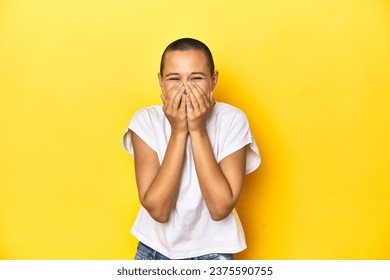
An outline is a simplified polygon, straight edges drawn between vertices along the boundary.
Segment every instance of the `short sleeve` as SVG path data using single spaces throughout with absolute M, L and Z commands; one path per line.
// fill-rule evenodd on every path
M 153 130 L 151 118 L 147 110 L 146 109 L 142 109 L 135 113 L 128 126 L 124 134 L 123 139 L 123 145 L 126 151 L 132 156 L 134 156 L 134 151 L 133 146 L 131 141 L 131 137 L 130 130 L 137 134 L 150 148 L 156 151 L 157 149 L 155 140 L 153 134 Z
M 237 109 L 233 115 L 225 119 L 223 127 L 223 140 L 219 154 L 217 159 L 219 163 L 223 158 L 224 158 L 245 146 L 249 144 L 249 149 L 247 149 L 246 162 L 246 174 L 250 173 L 257 169 L 261 162 L 260 154 L 254 138 L 250 129 L 249 123 L 245 114 L 241 110 Z

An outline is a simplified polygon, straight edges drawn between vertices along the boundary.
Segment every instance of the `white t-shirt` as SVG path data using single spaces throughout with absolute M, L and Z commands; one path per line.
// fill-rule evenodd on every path
M 186 150 L 186 156 L 184 162 L 178 199 L 167 223 L 160 223 L 154 220 L 145 209 L 141 206 L 131 232 L 137 239 L 148 246 L 172 259 L 189 258 L 211 253 L 238 253 L 246 248 L 245 236 L 239 219 L 235 210 L 224 219 L 220 221 L 212 220 L 201 193 L 191 149 L 190 137 L 188 135 Z M 207 122 L 207 130 L 215 157 L 218 163 L 227 156 L 249 144 L 246 160 L 246 174 L 254 171 L 260 164 L 259 150 L 251 133 L 247 118 L 242 111 L 230 105 L 223 103 L 216 103 L 210 117 Z M 134 153 L 129 130 L 135 132 L 149 147 L 155 151 L 161 164 L 165 154 L 171 131 L 170 124 L 161 107 L 156 105 L 142 109 L 135 113 L 123 138 L 123 144 L 126 150 L 134 157 Z

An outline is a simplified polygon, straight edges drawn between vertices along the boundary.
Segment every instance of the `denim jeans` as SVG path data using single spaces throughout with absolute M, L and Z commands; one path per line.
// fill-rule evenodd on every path
M 139 242 L 136 253 L 135 260 L 170 260 L 169 258 L 162 254 L 154 250 L 141 242 Z M 232 254 L 212 253 L 210 254 L 204 255 L 196 257 L 181 259 L 184 260 L 230 260 L 234 259 Z

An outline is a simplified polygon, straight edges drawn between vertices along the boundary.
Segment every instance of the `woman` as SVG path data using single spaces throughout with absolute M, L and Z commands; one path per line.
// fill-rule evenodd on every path
M 215 69 L 211 52 L 205 44 L 195 39 L 184 38 L 171 43 L 163 53 L 158 77 L 162 93 L 161 97 L 163 104 L 140 109 L 133 117 L 123 139 L 124 147 L 134 158 L 137 185 L 141 207 L 131 232 L 140 241 L 137 250 L 136 259 L 232 259 L 232 254 L 246 249 L 244 232 L 234 207 L 238 200 L 243 186 L 245 174 L 254 171 L 260 164 L 259 152 L 254 140 L 245 114 L 240 110 L 230 105 L 214 101 L 213 92 L 218 80 L 218 73 Z

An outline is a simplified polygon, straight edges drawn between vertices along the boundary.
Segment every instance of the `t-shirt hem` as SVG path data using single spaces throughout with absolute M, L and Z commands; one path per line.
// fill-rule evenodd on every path
M 233 254 L 241 252 L 247 248 L 246 243 L 240 245 L 228 247 L 216 247 L 206 248 L 195 250 L 189 249 L 189 252 L 169 252 L 163 248 L 155 244 L 146 237 L 141 233 L 133 228 L 132 227 L 131 232 L 135 238 L 149 247 L 171 259 L 182 259 L 198 257 L 203 255 L 215 253 L 229 254 Z

